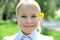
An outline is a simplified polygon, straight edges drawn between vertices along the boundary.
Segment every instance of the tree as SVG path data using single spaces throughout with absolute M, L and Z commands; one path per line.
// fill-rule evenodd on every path
M 15 13 L 15 8 L 19 0 L 0 0 L 0 7 L 1 13 L 0 14 L 2 14 L 2 18 L 5 19 L 3 18 L 8 19 L 12 18 L 12 17 Z
M 60 9 L 60 0 L 55 0 L 56 5 L 57 9 Z
M 45 19 L 54 18 L 55 11 L 56 9 L 55 0 L 36 0 L 40 5 L 42 13 L 43 11 L 45 15 L 44 19 L 45 17 Z

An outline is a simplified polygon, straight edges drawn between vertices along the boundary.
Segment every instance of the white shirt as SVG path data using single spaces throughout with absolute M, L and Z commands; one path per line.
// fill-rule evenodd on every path
M 34 40 L 53 40 L 53 37 L 49 36 L 46 36 L 41 34 L 36 31 L 33 31 L 30 35 L 26 35 L 29 36 Z M 21 31 L 20 32 L 16 34 L 11 36 L 7 36 L 2 39 L 4 40 L 19 40 L 23 37 L 21 36 L 25 36 Z M 28 38 L 23 39 L 26 40 L 28 40 Z

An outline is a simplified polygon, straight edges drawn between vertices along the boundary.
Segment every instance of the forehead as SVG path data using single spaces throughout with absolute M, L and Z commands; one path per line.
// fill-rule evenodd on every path
M 37 13 L 38 12 L 36 7 L 33 5 L 24 5 L 20 8 L 19 8 L 18 12 L 19 14 L 22 13 Z

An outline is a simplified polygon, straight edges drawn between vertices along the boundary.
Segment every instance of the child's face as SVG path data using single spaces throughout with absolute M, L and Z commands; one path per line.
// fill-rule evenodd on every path
M 20 14 L 16 17 L 19 19 L 17 19 L 19 24 L 22 31 L 26 33 L 30 33 L 37 28 L 40 22 L 38 21 L 40 21 L 38 15 L 38 11 L 37 13 L 36 8 L 34 8 L 31 6 L 27 6 L 29 5 L 21 7 L 18 13 Z

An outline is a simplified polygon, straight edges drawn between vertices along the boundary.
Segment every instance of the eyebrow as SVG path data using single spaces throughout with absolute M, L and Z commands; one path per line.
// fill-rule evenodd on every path
M 18 15 L 25 15 L 29 14 L 29 13 L 25 13 L 23 12 Z M 30 13 L 33 14 L 31 15 L 37 15 L 39 13 L 35 12 Z
M 27 15 L 22 13 L 21 13 L 20 15 Z

